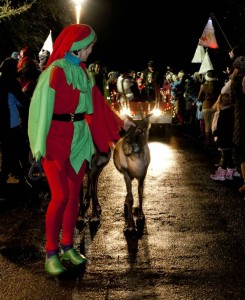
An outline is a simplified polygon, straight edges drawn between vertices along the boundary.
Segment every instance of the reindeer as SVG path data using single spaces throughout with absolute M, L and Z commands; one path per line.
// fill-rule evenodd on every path
M 136 126 L 131 126 L 124 136 L 116 143 L 113 155 L 114 164 L 118 171 L 123 174 L 127 192 L 124 205 L 124 212 L 126 224 L 125 223 L 124 233 L 126 236 L 133 235 L 138 231 L 144 227 L 145 218 L 142 207 L 143 201 L 143 194 L 144 182 L 150 161 L 150 152 L 148 144 L 148 140 L 150 125 L 149 119 L 151 115 L 151 113 L 140 120 L 134 120 L 128 116 L 127 117 L 134 122 Z M 138 184 L 138 195 L 139 205 L 137 208 L 133 208 L 134 202 L 132 190 L 132 181 L 137 178 Z M 134 220 L 134 214 L 136 217 L 136 226 Z
M 87 179 L 86 191 L 84 194 L 84 188 L 81 189 L 80 198 L 81 199 L 80 204 L 80 208 L 78 220 L 78 226 L 83 227 L 84 225 L 86 212 L 90 206 L 90 203 L 92 199 L 92 209 L 90 219 L 89 218 L 90 223 L 96 227 L 100 221 L 100 216 L 102 211 L 97 194 L 99 177 L 104 168 L 108 163 L 111 157 L 111 150 L 109 149 L 108 153 L 101 153 L 95 144 L 95 153 L 92 159 L 91 165 L 92 167 L 86 171 Z M 117 87 L 120 97 L 124 97 L 124 99 L 132 99 L 133 95 L 131 92 L 130 88 L 132 85 L 132 80 L 125 75 L 120 75 L 117 81 Z
M 100 222 L 100 217 L 102 210 L 99 202 L 97 193 L 99 177 L 105 166 L 109 163 L 111 156 L 111 149 L 109 149 L 107 153 L 100 152 L 95 144 L 95 153 L 92 159 L 91 163 L 92 167 L 91 169 L 87 168 L 86 172 L 87 178 L 86 193 L 84 194 L 83 186 L 80 195 L 80 209 L 79 213 L 78 222 L 79 227 L 84 226 L 85 214 L 88 209 L 92 198 L 92 213 L 90 218 L 90 222 L 97 226 Z

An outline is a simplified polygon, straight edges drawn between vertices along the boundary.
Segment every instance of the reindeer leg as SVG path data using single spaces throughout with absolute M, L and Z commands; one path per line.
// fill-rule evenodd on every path
M 85 215 L 86 211 L 84 205 L 84 200 L 83 202 L 84 197 L 83 196 L 84 192 L 84 188 L 82 184 L 80 192 L 80 203 L 79 212 L 78 216 L 77 223 L 76 227 L 81 230 L 84 228 L 85 224 Z
M 139 200 L 138 215 L 139 217 L 144 216 L 143 211 L 143 207 L 142 209 L 143 203 L 143 191 L 144 183 L 144 179 L 140 178 L 142 179 L 139 179 L 138 184 L 138 194 Z
M 145 221 L 145 217 L 143 211 L 143 192 L 144 182 L 144 178 L 142 178 L 138 180 L 138 189 L 139 205 L 136 216 L 136 223 L 137 231 L 143 233 L 143 230 Z
M 86 212 L 88 209 L 90 205 L 91 193 L 91 187 L 92 183 L 91 185 L 92 179 L 92 172 L 93 171 L 89 170 L 87 172 L 87 185 L 86 192 L 83 198 L 83 203 L 84 211 Z
M 99 222 L 101 213 L 101 207 L 98 199 L 97 192 L 98 186 L 98 182 L 99 176 L 102 170 L 97 170 L 97 172 L 94 172 L 92 178 L 91 185 L 91 189 L 92 207 L 92 215 L 90 219 L 90 221 L 95 222 Z
M 104 168 L 108 163 L 110 159 L 111 155 L 111 152 L 109 148 L 108 154 L 104 153 L 97 152 L 97 158 L 96 163 L 93 168 L 92 170 L 91 179 L 91 188 L 92 208 L 92 214 L 91 221 L 94 222 L 98 223 L 100 221 L 100 217 L 102 210 L 99 202 L 98 195 L 98 185 L 99 177 Z
M 84 186 L 82 185 L 80 193 L 80 202 L 79 217 L 83 219 L 85 218 L 85 214 L 88 209 L 90 205 L 90 198 L 91 180 L 91 171 L 89 170 L 87 170 L 87 186 L 85 196 L 84 193 Z
M 91 170 L 87 169 L 86 172 L 87 179 L 87 183 L 86 192 L 84 196 L 84 185 L 82 185 L 80 193 L 80 205 L 78 218 L 77 223 L 77 227 L 82 228 L 85 226 L 86 219 L 85 215 L 90 205 L 90 201 L 91 179 Z
M 126 173 L 125 172 L 124 177 L 126 185 L 127 193 L 125 200 L 124 207 L 125 217 L 126 225 L 125 223 L 124 234 L 127 235 L 131 235 L 135 233 L 135 226 L 133 216 L 133 203 L 132 184 L 132 178 Z

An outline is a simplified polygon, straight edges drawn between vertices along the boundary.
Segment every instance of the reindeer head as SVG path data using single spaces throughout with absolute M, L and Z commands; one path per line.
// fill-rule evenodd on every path
M 129 116 L 127 116 L 131 121 L 135 123 L 136 126 L 131 126 L 127 132 L 124 138 L 123 144 L 123 148 L 124 154 L 128 156 L 133 153 L 140 153 L 144 150 L 144 146 L 147 145 L 149 134 L 149 130 L 151 126 L 150 121 L 150 116 L 153 114 L 149 114 L 142 119 L 140 120 L 134 120 Z

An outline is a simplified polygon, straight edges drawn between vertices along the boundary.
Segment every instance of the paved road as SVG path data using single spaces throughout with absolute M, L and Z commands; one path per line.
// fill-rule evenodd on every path
M 175 129 L 169 129 L 163 138 L 160 132 L 150 138 L 150 146 L 152 157 L 145 184 L 145 197 L 143 206 L 146 218 L 143 236 L 139 238 L 125 238 L 123 231 L 124 223 L 123 208 L 125 193 L 125 185 L 122 177 L 115 168 L 112 161 L 105 168 L 100 178 L 99 189 L 99 196 L 103 211 L 100 226 L 95 230 L 87 223 L 84 229 L 76 229 L 76 246 L 84 252 L 88 259 L 86 270 L 72 269 L 65 278 L 56 279 L 48 278 L 44 271 L 44 221 L 46 202 L 44 198 L 46 189 L 45 181 L 33 189 L 20 187 L 15 183 L 9 184 L 9 190 L 6 197 L 0 197 L 0 300 L 59 300 L 75 300 L 80 299 L 97 300 L 139 300 L 143 299 L 160 300 L 195 300 L 232 300 L 245 299 L 245 202 L 237 190 L 241 180 L 230 182 L 213 182 L 208 175 L 215 170 L 214 164 L 217 160 L 217 153 L 205 151 L 202 144 L 187 134 Z M 134 194 L 136 199 L 136 185 L 134 185 Z

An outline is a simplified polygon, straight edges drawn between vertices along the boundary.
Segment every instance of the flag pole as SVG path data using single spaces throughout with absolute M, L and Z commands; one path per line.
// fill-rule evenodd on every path
M 232 47 L 227 38 L 219 23 L 217 19 L 213 13 L 210 13 L 211 18 L 214 18 L 221 31 L 227 42 L 230 48 L 231 51 L 233 47 Z

